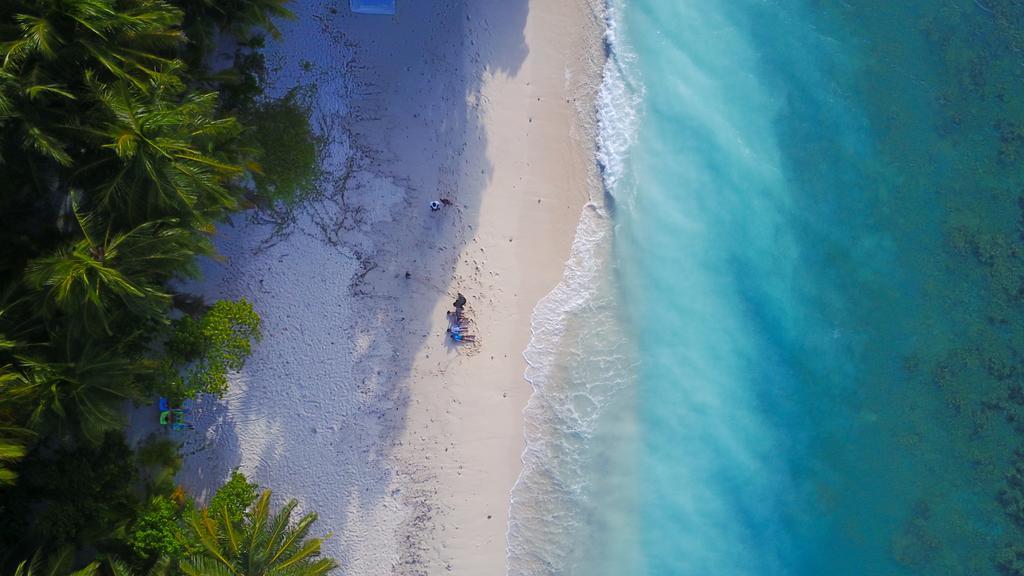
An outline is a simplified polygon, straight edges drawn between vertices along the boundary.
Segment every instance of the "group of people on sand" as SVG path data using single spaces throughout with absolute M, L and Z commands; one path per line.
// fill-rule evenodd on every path
M 446 331 L 447 335 L 455 342 L 475 342 L 475 335 L 467 333 L 468 321 L 464 314 L 464 310 L 467 300 L 461 293 L 457 293 L 457 298 L 454 303 L 454 311 L 447 312 L 449 325 Z

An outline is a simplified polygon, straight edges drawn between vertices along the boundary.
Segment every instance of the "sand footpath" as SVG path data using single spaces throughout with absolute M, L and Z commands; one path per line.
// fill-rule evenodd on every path
M 400 2 L 397 17 L 353 16 L 343 3 L 301 0 L 292 5 L 298 19 L 282 24 L 283 38 L 267 45 L 272 91 L 281 93 L 296 85 L 314 86 L 315 121 L 328 139 L 323 186 L 317 198 L 290 213 L 243 216 L 219 231 L 218 246 L 224 260 L 206 265 L 205 296 L 250 298 L 264 321 L 264 338 L 224 399 L 202 401 L 196 408 L 196 432 L 185 440 L 186 464 L 180 479 L 202 497 L 238 467 L 281 497 L 292 496 L 320 514 L 319 531 L 334 533 L 327 548 L 351 575 L 457 574 L 483 576 L 504 574 L 509 491 L 519 473 L 523 442 L 521 413 L 530 392 L 522 356 L 530 335 L 530 314 L 535 304 L 559 282 L 580 213 L 596 183 L 589 118 L 601 60 L 600 20 L 584 0 L 483 0 L 468 2 Z M 458 291 L 467 296 L 477 344 L 459 347 L 445 337 L 446 313 Z M 447 205 L 433 213 L 428 203 L 437 198 Z

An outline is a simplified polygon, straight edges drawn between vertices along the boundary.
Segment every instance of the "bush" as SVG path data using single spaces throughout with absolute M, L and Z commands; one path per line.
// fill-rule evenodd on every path
M 185 510 L 170 498 L 163 496 L 152 497 L 141 512 L 129 537 L 130 546 L 137 555 L 146 559 L 162 556 L 173 558 L 179 558 L 190 552 L 192 548 L 183 530 L 181 521 L 184 513 L 189 513 L 191 510 Z
M 184 397 L 191 397 L 201 392 L 221 395 L 228 389 L 227 372 L 241 370 L 246 358 L 250 355 L 252 342 L 260 339 L 260 319 L 247 300 L 241 299 L 236 301 L 226 300 L 218 301 L 198 319 L 184 317 L 176 322 L 175 329 L 168 344 L 168 350 L 177 364 L 184 366 L 184 374 L 178 394 Z
M 307 102 L 308 92 L 296 88 L 280 99 L 266 101 L 257 105 L 242 117 L 252 141 L 258 149 L 260 163 L 253 175 L 256 200 L 263 203 L 279 202 L 289 205 L 301 200 L 314 189 L 319 173 L 319 160 L 321 141 L 313 132 L 310 122 L 310 108 Z
M 177 489 L 174 479 L 182 464 L 182 459 L 178 451 L 180 445 L 171 439 L 152 436 L 136 449 L 136 458 L 141 478 L 148 495 L 169 495 Z
M 240 110 L 249 110 L 263 93 L 262 88 L 266 74 L 266 68 L 265 57 L 261 51 L 264 46 L 264 37 L 258 34 L 252 36 L 241 46 L 237 47 L 234 55 L 233 64 L 229 69 L 219 73 L 223 79 L 220 86 L 221 101 L 223 108 L 233 114 Z
M 224 485 L 219 488 L 211 499 L 208 508 L 212 514 L 219 514 L 222 509 L 226 510 L 229 519 L 234 522 L 241 522 L 246 512 L 256 499 L 258 486 L 254 483 L 250 483 L 244 474 L 236 470 L 232 474 L 230 479 Z
M 109 432 L 99 446 L 84 445 L 60 448 L 51 452 L 37 447 L 23 463 L 21 477 L 17 486 L 0 492 L 0 510 L 3 514 L 0 524 L 0 549 L 13 549 L 19 543 L 29 549 L 102 541 L 117 537 L 119 530 L 133 520 L 139 506 L 134 491 L 136 473 L 132 451 L 119 433 Z

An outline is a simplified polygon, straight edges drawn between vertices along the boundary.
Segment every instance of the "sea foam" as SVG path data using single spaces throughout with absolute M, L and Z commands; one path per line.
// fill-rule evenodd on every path
M 1021 337 L 1009 302 L 1019 302 L 1020 185 L 1007 160 L 1015 149 L 1000 127 L 1020 125 L 999 92 L 1021 81 L 997 71 L 1009 69 L 1011 32 L 982 7 L 942 0 L 878 3 L 762 2 L 758 0 L 610 0 L 606 64 L 599 99 L 598 156 L 608 205 L 597 202 L 585 213 L 564 282 L 535 310 L 527 376 L 536 388 L 526 411 L 528 445 L 522 477 L 513 491 L 509 536 L 510 575 L 584 576 L 820 576 L 984 575 L 1005 572 L 1020 562 L 1021 529 L 1004 511 L 1011 454 L 1019 439 L 995 409 L 1018 365 Z
M 751 498 L 766 497 L 773 474 L 765 458 L 773 442 L 754 405 L 753 392 L 738 371 L 754 350 L 736 349 L 705 312 L 719 313 L 735 334 L 742 334 L 742 317 L 731 305 L 732 281 L 718 261 L 684 254 L 713 239 L 698 218 L 729 223 L 728 203 L 741 200 L 742 191 L 720 196 L 724 207 L 702 215 L 707 183 L 716 181 L 715 162 L 727 162 L 761 182 L 772 179 L 770 146 L 757 147 L 761 129 L 774 110 L 746 91 L 754 103 L 747 110 L 721 102 L 722 84 L 708 80 L 700 63 L 690 62 L 669 29 L 661 60 L 655 60 L 656 93 L 648 94 L 642 74 L 647 69 L 631 48 L 622 2 L 607 3 L 606 59 L 598 99 L 597 158 L 607 205 L 597 200 L 584 211 L 563 282 L 535 308 L 526 375 L 535 391 L 525 411 L 527 444 L 522 475 L 513 490 L 509 531 L 509 573 L 514 576 L 664 574 L 665 567 L 691 573 L 718 568 L 733 574 L 753 573 L 756 528 L 742 525 L 741 519 L 771 518 L 770 509 L 751 509 Z M 746 55 L 735 33 L 719 35 L 724 47 Z M 770 231 L 771 210 L 754 214 L 755 225 Z M 648 124 L 643 156 L 635 159 L 640 129 Z M 752 125 L 734 121 L 737 113 L 763 117 Z M 630 9 L 664 10 L 657 2 L 633 3 Z M 745 84 L 750 73 L 729 71 L 729 80 Z M 678 132 L 658 132 L 668 122 L 687 128 Z M 707 134 L 708 147 L 686 137 Z M 662 33 L 654 27 L 643 29 L 650 48 L 650 35 Z M 737 186 L 727 173 L 718 185 Z M 748 483 L 746 494 L 736 492 L 736 483 Z M 729 21 L 715 22 L 729 32 Z M 703 297 L 706 307 L 692 308 Z M 669 74 L 661 67 L 674 61 Z
M 591 192 L 592 200 L 583 209 L 562 282 L 536 305 L 532 318 L 532 337 L 524 355 L 529 365 L 525 375 L 534 391 L 524 411 L 526 444 L 521 475 L 512 490 L 508 536 L 508 574 L 518 576 L 584 574 L 595 532 L 602 529 L 594 495 L 597 490 L 595 463 L 599 465 L 608 445 L 602 437 L 602 421 L 627 399 L 635 361 L 619 317 L 617 281 L 611 256 L 613 225 L 606 199 L 624 172 L 637 123 L 637 110 L 643 90 L 622 64 L 616 47 L 616 6 L 606 6 L 606 58 L 598 94 L 597 159 L 603 177 Z
M 635 57 L 627 45 L 623 43 L 620 32 L 621 26 L 619 22 L 620 8 L 614 1 L 608 1 L 605 10 L 605 36 L 604 41 L 606 57 L 602 72 L 602 79 L 597 97 L 598 122 L 597 139 L 597 160 L 602 172 L 604 190 L 610 195 L 615 196 L 619 181 L 625 173 L 631 147 L 635 139 L 643 95 L 643 85 L 634 68 Z

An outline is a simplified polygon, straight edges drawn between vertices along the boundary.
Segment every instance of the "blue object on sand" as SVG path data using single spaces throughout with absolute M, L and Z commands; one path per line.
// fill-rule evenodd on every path
M 395 0 L 350 0 L 351 10 L 356 13 L 371 14 L 393 15 L 396 11 Z

